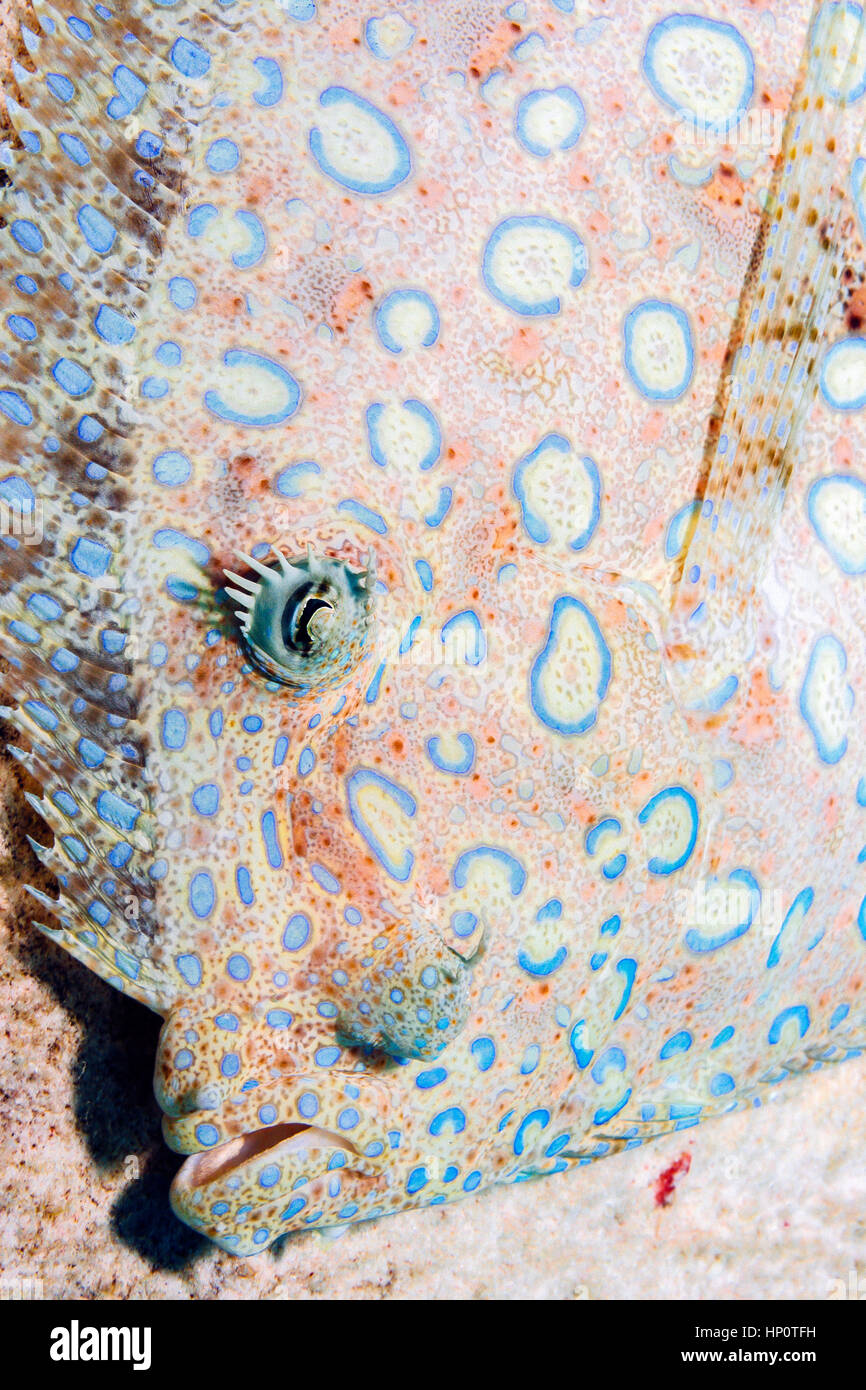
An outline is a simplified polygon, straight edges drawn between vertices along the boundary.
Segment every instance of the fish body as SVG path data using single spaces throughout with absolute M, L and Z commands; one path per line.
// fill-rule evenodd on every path
M 176 1214 L 233 1253 L 256 1253 L 287 1232 L 342 1224 L 565 1168 L 759 1100 L 787 1075 L 849 1056 L 864 1043 L 865 480 L 852 448 L 861 365 L 856 334 L 823 351 L 860 293 L 845 247 L 859 248 L 859 78 L 865 63 L 857 6 L 816 7 L 764 221 L 736 213 L 747 180 L 683 135 L 683 121 L 723 146 L 755 97 L 755 44 L 769 63 L 774 32 L 640 6 L 589 23 L 573 3 L 408 5 L 367 15 L 351 4 L 180 4 L 35 9 L 42 34 L 26 36 L 33 72 L 17 67 L 4 206 L 4 500 L 31 500 L 43 534 L 5 538 L 2 630 L 16 756 L 41 790 L 33 802 L 55 837 L 36 852 L 57 879 L 57 898 L 36 889 L 49 937 L 164 1018 L 154 1080 L 168 1144 L 186 1157 L 171 1191 Z M 731 263 L 746 283 L 737 320 Z

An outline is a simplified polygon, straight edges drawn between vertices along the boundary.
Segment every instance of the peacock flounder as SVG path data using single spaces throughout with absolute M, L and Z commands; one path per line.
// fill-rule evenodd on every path
M 7 721 L 54 844 L 36 850 L 57 881 L 57 898 L 35 889 L 51 939 L 164 1018 L 154 1082 L 169 1146 L 187 1156 L 171 1190 L 176 1214 L 230 1252 L 251 1254 L 287 1232 L 338 1225 L 565 1168 L 768 1097 L 782 1077 L 846 1057 L 866 1042 L 866 759 L 866 514 L 861 191 L 866 39 L 859 5 L 714 7 L 714 17 L 672 12 L 669 2 L 605 4 L 596 18 L 581 0 L 431 0 L 386 11 L 344 0 L 118 0 L 35 5 L 24 60 L 12 70 L 3 195 L 2 501 L 12 519 L 0 551 Z

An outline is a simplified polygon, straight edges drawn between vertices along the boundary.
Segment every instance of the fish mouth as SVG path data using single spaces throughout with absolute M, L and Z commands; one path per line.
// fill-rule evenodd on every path
M 349 1218 L 352 1200 L 387 1186 L 387 1175 L 364 1157 L 350 1139 L 334 1131 L 319 1126 L 288 1122 L 247 1132 L 210 1149 L 189 1155 L 176 1174 L 169 1193 L 172 1210 L 184 1222 L 233 1255 L 258 1254 L 280 1235 L 311 1228 L 314 1222 L 329 1226 Z
M 226 1141 L 212 1149 L 189 1155 L 177 1176 L 183 1175 L 183 1186 L 192 1189 L 200 1189 L 236 1173 L 255 1159 L 278 1149 L 280 1157 L 293 1152 L 329 1149 L 341 1149 L 350 1154 L 357 1155 L 357 1149 L 345 1136 L 317 1126 L 300 1123 L 283 1123 L 261 1128 Z

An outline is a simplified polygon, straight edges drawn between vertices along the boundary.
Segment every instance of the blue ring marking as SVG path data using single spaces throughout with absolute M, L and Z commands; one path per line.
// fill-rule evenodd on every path
M 244 269 L 252 268 L 261 261 L 267 251 L 267 240 L 264 226 L 260 219 L 253 213 L 245 210 L 235 211 L 234 216 L 248 234 L 249 242 L 248 248 L 242 252 L 233 252 L 231 258 L 233 263 L 237 268 Z
M 533 977 L 543 977 L 551 975 L 563 965 L 568 955 L 567 948 L 563 944 L 548 958 L 541 961 L 534 960 L 524 948 L 520 948 L 517 953 L 517 960 L 520 968 Z
M 691 829 L 688 843 L 685 849 L 676 860 L 664 860 L 657 856 L 652 856 L 647 865 L 649 872 L 658 876 L 665 876 L 677 871 L 685 865 L 692 853 L 696 844 L 699 825 L 699 816 L 697 803 L 693 795 L 681 786 L 672 786 L 663 789 L 654 795 L 645 805 L 639 813 L 637 819 L 640 825 L 646 824 L 652 817 L 658 807 L 670 799 L 684 801 L 690 813 Z
M 438 527 L 446 517 L 450 508 L 453 497 L 452 488 L 444 486 L 439 489 L 437 505 L 433 511 L 424 517 L 425 523 L 432 528 Z
M 429 1129 L 430 1134 L 437 1138 L 444 1130 L 455 1136 L 463 1132 L 466 1127 L 466 1117 L 463 1110 L 456 1105 L 438 1113 L 430 1122 Z
M 620 1002 L 613 1016 L 613 1022 L 617 1021 L 628 1005 L 633 986 L 637 968 L 637 961 L 632 958 L 624 958 L 616 964 L 616 971 L 623 976 L 625 983 Z
M 544 437 L 532 451 L 521 458 L 515 466 L 512 481 L 512 490 L 521 508 L 523 526 L 532 540 L 539 544 L 547 544 L 551 538 L 551 529 L 543 518 L 532 512 L 528 501 L 524 475 L 543 451 L 550 449 L 564 455 L 572 452 L 571 442 L 565 437 L 556 433 L 550 433 Z M 569 548 L 577 553 L 591 542 L 599 521 L 601 509 L 601 481 L 599 472 L 594 460 L 587 455 L 582 457 L 580 462 L 589 480 L 592 498 L 590 517 L 583 531 L 568 542 Z
M 315 126 L 310 130 L 308 140 L 310 150 L 321 171 L 341 186 L 357 193 L 374 196 L 386 194 L 396 188 L 408 178 L 412 168 L 411 155 L 406 141 L 392 120 L 370 102 L 345 88 L 338 86 L 333 86 L 324 90 L 319 97 L 319 105 L 326 108 L 343 103 L 351 104 L 376 121 L 392 141 L 394 152 L 394 168 L 391 174 L 377 181 L 354 180 L 350 177 L 339 172 L 331 163 L 326 153 L 324 140 L 320 129 Z
M 428 448 L 418 464 L 420 471 L 427 471 L 435 465 L 441 456 L 442 435 L 440 426 L 435 416 L 428 406 L 416 399 L 410 398 L 402 402 L 403 408 L 423 421 L 428 428 L 430 441 Z M 372 459 L 381 468 L 388 466 L 388 458 L 381 444 L 379 436 L 379 425 L 386 406 L 380 402 L 374 402 L 367 407 L 365 414 L 369 451 Z
M 866 338 L 856 335 L 838 341 L 826 352 L 822 364 L 820 376 L 820 386 L 821 394 L 830 407 L 836 410 L 847 412 L 861 410 L 866 403 L 866 387 L 857 397 L 850 399 L 840 399 L 832 394 L 827 382 L 827 370 L 832 360 L 839 352 L 856 344 L 861 350 L 859 354 L 862 358 L 866 352 Z
M 594 1050 L 584 1045 L 584 1031 L 587 1022 L 582 1018 L 574 1024 L 569 1037 L 569 1045 L 578 1067 L 582 1070 L 588 1066 L 594 1054 Z
M 201 1124 L 197 1126 L 195 1133 L 197 1141 L 205 1147 L 211 1147 L 219 1141 L 219 1132 L 216 1127 L 211 1124 Z
M 471 635 L 471 648 L 468 643 L 465 652 L 465 663 L 471 666 L 478 666 L 485 660 L 487 652 L 485 632 L 477 615 L 472 609 L 466 609 L 451 616 L 441 627 L 441 643 L 447 645 L 452 628 L 456 634 L 467 628 Z
M 490 294 L 499 302 L 521 316 L 549 316 L 559 314 L 561 306 L 560 296 L 554 294 L 548 300 L 534 301 L 523 300 L 497 287 L 493 275 L 494 257 L 500 242 L 511 232 L 519 228 L 540 227 L 557 232 L 568 240 L 572 253 L 572 267 L 568 281 L 570 288 L 578 288 L 582 283 L 587 272 L 586 253 L 584 243 L 574 230 L 565 224 L 545 216 L 530 215 L 505 218 L 492 232 L 484 248 L 481 270 L 483 281 Z
M 345 499 L 338 504 L 337 510 L 353 517 L 359 524 L 364 525 L 378 534 L 383 535 L 387 534 L 388 528 L 382 516 L 376 513 L 361 503 L 353 499 Z
M 66 393 L 75 399 L 85 396 L 94 384 L 93 379 L 79 364 L 69 359 L 60 357 L 51 369 L 51 374 Z
M 832 745 L 826 742 L 818 722 L 818 712 L 811 707 L 811 686 L 817 661 L 829 649 L 835 656 L 840 680 L 847 670 L 847 655 L 840 641 L 832 634 L 827 633 L 817 638 L 813 645 L 800 693 L 799 706 L 803 718 L 812 733 L 818 755 L 822 762 L 833 765 L 839 762 L 848 749 L 848 737 L 844 735 Z M 853 707 L 854 693 L 850 686 L 846 686 L 848 711 Z
M 32 342 L 37 336 L 37 328 L 31 319 L 25 316 L 12 313 L 6 317 L 6 324 L 10 331 L 21 341 Z
M 253 59 L 253 65 L 262 77 L 262 84 L 252 96 L 257 105 L 267 108 L 274 106 L 281 100 L 284 88 L 282 72 L 278 63 L 272 57 L 260 56 Z
M 835 474 L 822 477 L 812 484 L 807 499 L 807 511 L 816 536 L 843 572 L 850 575 L 866 575 L 866 546 L 862 565 L 850 561 L 838 551 L 822 530 L 818 517 L 818 505 L 822 493 L 828 486 L 845 491 L 850 490 L 852 494 L 852 512 L 856 513 L 858 499 L 861 523 L 866 530 L 866 482 L 852 475 Z
M 352 773 L 347 780 L 347 793 L 350 816 L 356 829 L 389 875 L 401 882 L 406 882 L 411 874 L 414 863 L 414 855 L 410 849 L 404 849 L 399 860 L 391 857 L 362 815 L 358 798 L 359 791 L 366 786 L 374 785 L 380 788 L 410 820 L 415 816 L 417 808 L 415 798 L 403 787 L 371 769 L 361 768 Z
M 204 403 L 207 409 L 218 418 L 229 423 L 265 428 L 281 424 L 290 418 L 297 411 L 301 398 L 301 390 L 297 381 L 285 368 L 267 358 L 244 349 L 230 349 L 224 354 L 223 362 L 229 369 L 249 367 L 264 370 L 277 379 L 286 390 L 287 402 L 281 410 L 258 416 L 244 414 L 227 405 L 217 391 L 208 389 L 204 395 Z
M 808 913 L 814 900 L 814 892 L 811 887 L 807 887 L 798 893 L 789 909 L 777 934 L 771 946 L 766 963 L 766 968 L 773 968 L 780 961 L 782 940 L 786 929 L 795 912 L 800 912 L 803 918 Z
M 200 919 L 206 919 L 213 910 L 216 900 L 216 890 L 210 874 L 206 871 L 199 871 L 192 878 L 189 885 L 189 904 L 195 916 Z
M 166 528 L 158 531 L 154 534 L 152 543 L 157 550 L 163 550 L 177 547 L 186 551 L 198 565 L 205 566 L 210 558 L 210 551 L 206 545 L 175 530 Z
M 733 41 L 745 59 L 745 76 L 743 90 L 739 97 L 737 106 L 731 115 L 717 121 L 707 123 L 706 129 L 720 135 L 724 134 L 739 122 L 751 102 L 754 92 L 754 60 L 751 50 L 737 29 L 732 25 L 725 22 L 708 19 L 698 15 L 684 15 L 674 14 L 657 22 L 649 33 L 641 64 L 644 75 L 656 97 L 666 106 L 681 115 L 685 114 L 675 99 L 668 95 L 655 74 L 655 49 L 661 39 L 668 31 L 678 28 L 702 29 L 722 34 Z
M 191 799 L 194 810 L 200 815 L 207 817 L 211 817 L 217 813 L 220 800 L 220 791 L 218 786 L 212 782 L 198 785 L 193 793 Z
M 528 152 L 539 158 L 546 158 L 555 151 L 565 152 L 575 146 L 584 130 L 586 122 L 586 114 L 582 100 L 572 88 L 565 86 L 560 86 L 552 90 L 540 89 L 527 93 L 518 104 L 515 117 L 515 136 Z M 528 119 L 534 106 L 541 100 L 550 96 L 557 97 L 572 108 L 574 116 L 573 126 L 557 144 L 544 144 L 532 139 L 527 130 Z
M 646 399 L 664 401 L 675 401 L 685 392 L 692 378 L 695 360 L 694 347 L 690 323 L 684 310 L 673 303 L 652 299 L 648 299 L 634 306 L 626 316 L 623 327 L 624 341 L 624 365 L 636 387 Z M 686 350 L 686 361 L 682 379 L 670 387 L 662 389 L 649 388 L 643 382 L 634 360 L 633 345 L 635 327 L 639 319 L 649 312 L 662 312 L 673 318 L 682 332 Z
M 750 871 L 743 869 L 736 869 L 729 874 L 728 881 L 742 882 L 749 890 L 750 897 L 748 911 L 743 921 L 722 932 L 712 936 L 692 928 L 687 931 L 685 937 L 685 944 L 692 950 L 699 953 L 706 953 L 720 948 L 739 938 L 749 930 L 761 905 L 761 892 L 758 882 Z M 714 877 L 710 883 L 719 882 Z
M 312 477 L 321 473 L 320 465 L 312 461 L 304 461 L 289 466 L 280 473 L 273 482 L 273 490 L 279 495 L 291 498 L 301 497 L 307 489 L 307 483 Z
M 691 1048 L 693 1041 L 691 1034 L 685 1030 L 681 1030 L 667 1039 L 658 1053 L 661 1060 L 667 1060 L 671 1057 L 686 1052 Z
M 810 1016 L 808 1008 L 804 1005 L 793 1005 L 782 1010 L 773 1021 L 768 1033 L 768 1041 L 772 1046 L 779 1042 L 783 1028 L 789 1020 L 796 1019 L 798 1026 L 799 1036 L 802 1040 L 810 1025 Z
M 496 1056 L 496 1049 L 493 1040 L 487 1036 L 481 1036 L 473 1040 L 470 1051 L 478 1069 L 482 1073 L 487 1071 L 493 1066 Z
M 554 601 L 545 645 L 533 663 L 530 674 L 530 702 L 536 715 L 543 724 L 559 733 L 569 736 L 583 734 L 593 727 L 597 720 L 599 707 L 607 694 L 612 672 L 612 661 L 611 654 L 596 618 L 587 606 L 580 600 L 569 595 L 561 595 Z M 600 659 L 600 670 L 596 691 L 597 704 L 580 720 L 573 722 L 564 722 L 557 719 L 544 707 L 540 683 L 551 649 L 558 639 L 558 629 L 565 613 L 569 609 L 578 611 L 587 621 L 598 648 Z
M 674 515 L 668 525 L 664 545 L 665 557 L 670 560 L 675 559 L 682 555 L 691 532 L 692 522 L 700 513 L 702 504 L 700 499 L 694 499 L 680 508 Z
M 544 1108 L 537 1108 L 525 1116 L 515 1134 L 513 1145 L 514 1154 L 519 1156 L 523 1154 L 524 1148 L 525 1132 L 531 1124 L 540 1123 L 542 1130 L 546 1128 L 550 1121 L 550 1112 Z
M 441 751 L 441 738 L 437 735 L 432 737 L 428 740 L 426 745 L 428 756 L 435 767 L 440 770 L 455 775 L 465 775 L 471 771 L 475 760 L 475 742 L 468 733 L 460 732 L 455 736 L 463 752 L 463 756 L 451 760 L 447 759 Z
M 234 1077 L 238 1072 L 240 1068 L 240 1059 L 236 1053 L 227 1053 L 222 1059 L 220 1066 L 221 1073 L 228 1078 Z
M 392 335 L 388 326 L 388 315 L 394 307 L 407 302 L 421 303 L 430 313 L 430 325 L 421 340 L 421 346 L 426 348 L 435 345 L 440 331 L 440 319 L 437 307 L 429 294 L 425 291 L 413 289 L 398 289 L 388 293 L 375 311 L 374 326 L 381 343 L 391 353 L 397 355 L 403 352 L 404 348 Z
M 452 882 L 456 888 L 461 889 L 466 886 L 472 864 L 479 858 L 490 858 L 503 865 L 507 869 L 510 893 L 516 897 L 522 893 L 526 880 L 526 870 L 517 858 L 508 852 L 494 846 L 482 845 L 463 852 L 456 861 L 452 870 Z

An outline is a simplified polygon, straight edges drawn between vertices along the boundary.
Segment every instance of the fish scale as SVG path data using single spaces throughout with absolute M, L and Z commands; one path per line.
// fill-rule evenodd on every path
M 851 1056 L 863 1046 L 863 824 L 862 476 L 815 453 L 814 421 L 831 402 L 819 351 L 842 324 L 841 266 L 859 243 L 828 135 L 856 162 L 859 96 L 832 86 L 863 67 L 847 7 L 816 5 L 732 345 L 739 347 L 712 398 L 728 335 L 726 255 L 735 239 L 700 191 L 722 177 L 719 152 L 689 182 L 669 150 L 687 98 L 721 143 L 747 112 L 767 33 L 647 5 L 587 24 L 567 4 L 408 6 L 381 16 L 344 2 L 125 4 L 33 7 L 40 27 L 23 35 L 33 72 L 15 64 L 3 192 L 2 501 L 33 500 L 1 547 L 5 715 L 50 845 L 33 845 L 58 894 L 32 889 L 50 937 L 112 984 L 164 1017 L 154 1075 L 167 1144 L 186 1157 L 171 1188 L 174 1212 L 233 1254 L 256 1253 L 284 1234 L 450 1200 L 494 1184 L 562 1170 L 773 1096 L 779 1080 Z M 767 389 L 769 422 L 753 435 L 758 358 L 803 369 Z M 846 435 L 824 423 L 818 438 L 843 458 Z M 708 502 L 748 521 L 714 529 Z M 722 83 L 697 80 L 707 51 Z M 622 228 L 639 208 L 648 239 Z M 700 228 L 697 256 L 673 254 Z M 639 82 L 628 111 L 617 82 Z

